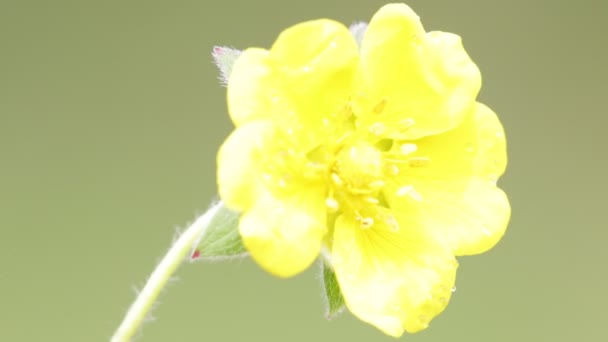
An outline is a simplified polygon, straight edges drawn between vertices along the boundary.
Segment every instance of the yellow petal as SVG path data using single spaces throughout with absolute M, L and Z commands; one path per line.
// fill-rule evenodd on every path
M 301 23 L 291 27 L 282 32 L 272 47 L 270 54 L 273 69 L 276 73 L 277 81 L 284 93 L 274 98 L 275 102 L 289 102 L 295 106 L 295 114 L 299 120 L 310 129 L 318 130 L 320 125 L 323 121 L 330 122 L 330 118 L 345 105 L 351 92 L 352 84 L 358 62 L 358 52 L 356 43 L 347 28 L 341 24 L 332 20 L 323 19 Z
M 237 129 L 229 136 L 219 150 L 217 157 L 217 176 L 218 188 L 220 196 L 229 207 L 240 211 L 249 209 L 256 200 L 262 190 L 263 185 L 260 181 L 269 147 L 273 143 L 275 135 L 275 127 L 269 120 L 252 122 Z
M 367 113 L 360 113 L 362 124 L 371 125 L 380 123 L 394 131 L 386 132 L 390 138 L 414 139 L 446 131 L 461 123 L 465 115 L 473 104 L 481 85 L 481 77 L 478 69 L 469 57 L 462 46 L 460 37 L 451 33 L 437 32 L 425 33 L 418 16 L 405 4 L 391 4 L 383 7 L 372 18 L 363 40 L 361 54 L 363 90 L 365 101 L 372 106 Z M 377 108 L 378 103 L 384 103 L 381 114 L 374 113 L 373 108 Z
M 474 176 L 495 181 L 503 174 L 507 164 L 507 156 L 505 136 L 501 123 L 495 113 L 490 108 L 478 102 L 472 111 L 461 125 L 450 131 L 411 142 L 416 144 L 417 148 L 416 152 L 406 156 L 406 158 L 429 158 L 427 162 L 421 167 L 413 167 L 403 171 L 403 175 L 410 177 L 441 179 L 460 179 Z
M 252 48 L 244 51 L 235 62 L 229 79 L 227 92 L 228 106 L 229 114 L 233 122 L 237 127 L 253 120 L 267 118 L 271 117 L 275 114 L 287 110 L 273 103 L 272 99 L 278 97 L 280 93 L 272 75 L 272 69 L 269 65 L 268 60 L 268 51 L 257 48 Z
M 426 328 L 431 319 L 440 313 L 448 303 L 454 283 L 457 264 L 449 249 L 402 223 L 398 229 L 384 221 L 377 221 L 371 228 L 363 229 L 357 220 L 344 214 L 336 220 L 332 252 L 332 262 L 347 306 L 351 312 L 361 319 L 375 326 L 387 334 L 396 337 L 400 336 L 404 330 L 412 333 Z
M 418 226 L 448 243 L 457 255 L 474 254 L 481 253 L 493 247 L 504 234 L 510 215 L 510 208 L 508 200 L 504 192 L 496 187 L 496 181 L 504 171 L 507 162 L 506 147 L 503 129 L 496 115 L 485 105 L 477 104 L 474 110 L 460 126 L 448 132 L 414 141 L 417 147 L 416 151 L 404 157 L 414 159 L 429 158 L 422 166 L 408 167 L 402 166 L 399 176 L 390 181 L 383 194 L 392 208 L 399 212 L 406 213 L 410 224 Z
M 418 229 L 438 240 L 443 241 L 450 246 L 456 255 L 468 255 L 482 253 L 492 248 L 500 239 L 504 235 L 510 215 L 510 209 L 509 202 L 504 192 L 496 186 L 494 182 L 477 178 L 453 180 L 411 179 L 405 186 L 411 186 L 416 191 L 418 199 L 399 195 L 398 187 L 388 186 L 384 194 L 391 208 L 395 211 L 401 213 L 400 219 L 408 225 Z
M 324 203 L 324 187 L 312 184 L 307 186 L 303 186 L 301 190 L 288 196 L 277 197 L 269 192 L 263 192 L 250 210 L 244 213 L 240 220 L 239 229 L 244 244 L 255 261 L 268 272 L 281 277 L 288 277 L 296 274 L 307 268 L 317 257 L 320 251 L 321 243 L 326 230 L 326 213 Z

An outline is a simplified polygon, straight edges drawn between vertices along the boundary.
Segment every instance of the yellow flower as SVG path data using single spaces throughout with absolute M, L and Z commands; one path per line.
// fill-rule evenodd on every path
M 457 264 L 455 256 L 481 253 L 493 247 L 503 234 L 510 215 L 509 201 L 495 183 L 506 167 L 506 150 L 503 130 L 495 114 L 475 100 L 481 84 L 480 73 L 463 48 L 457 35 L 441 32 L 425 32 L 416 14 L 404 3 L 383 6 L 372 18 L 359 48 L 347 28 L 339 23 L 325 19 L 301 23 L 285 30 L 269 50 L 253 48 L 247 50 L 236 60 L 228 85 L 228 103 L 230 115 L 236 128 L 218 152 L 218 180 L 220 195 L 227 205 L 242 212 L 239 228 L 245 246 L 261 267 L 278 276 L 287 277 L 303 271 L 322 253 L 334 269 L 347 306 L 352 313 L 392 336 L 422 330 L 448 303 L 454 283 Z

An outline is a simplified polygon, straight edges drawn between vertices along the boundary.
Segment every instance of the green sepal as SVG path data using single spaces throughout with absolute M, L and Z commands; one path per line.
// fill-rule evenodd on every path
M 191 260 L 202 259 L 226 259 L 245 256 L 247 252 L 242 242 L 238 227 L 240 213 L 234 211 L 226 207 L 220 202 L 215 205 L 219 207 L 212 218 L 205 232 L 193 249 L 191 256 Z
M 368 26 L 368 24 L 364 22 L 359 22 L 352 24 L 349 28 L 349 30 L 351 34 L 356 42 L 360 50 L 361 48 L 364 36 Z
M 331 267 L 324 259 L 320 261 L 321 264 L 323 281 L 325 297 L 326 301 L 326 318 L 329 320 L 333 319 L 343 312 L 345 308 L 345 304 L 344 299 L 341 292 L 339 284 L 337 279 L 335 273 Z
M 220 72 L 219 79 L 222 85 L 226 86 L 228 82 L 233 66 L 236 60 L 242 53 L 242 51 L 237 49 L 226 47 L 218 46 L 214 46 L 212 54 L 213 60 Z

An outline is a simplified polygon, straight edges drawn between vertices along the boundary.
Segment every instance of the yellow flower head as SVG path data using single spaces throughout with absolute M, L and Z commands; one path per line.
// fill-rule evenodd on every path
M 506 167 L 506 150 L 503 130 L 495 114 L 476 99 L 481 83 L 480 73 L 463 48 L 457 35 L 441 32 L 425 32 L 417 15 L 405 4 L 390 4 L 381 8 L 371 20 L 359 47 L 347 28 L 339 23 L 325 19 L 301 23 L 285 30 L 269 50 L 249 48 L 236 60 L 228 84 L 228 107 L 235 129 L 218 153 L 218 179 L 220 195 L 227 205 L 242 212 L 239 229 L 244 244 L 254 259 L 266 270 L 278 276 L 287 277 L 304 271 L 322 252 L 334 270 L 347 306 L 356 316 L 393 336 L 424 329 L 447 305 L 454 285 L 457 263 L 455 256 L 481 253 L 493 247 L 504 233 L 510 214 L 508 199 L 495 183 Z

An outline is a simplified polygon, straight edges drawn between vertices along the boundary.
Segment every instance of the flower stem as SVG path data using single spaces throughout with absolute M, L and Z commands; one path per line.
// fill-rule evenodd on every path
M 175 242 L 150 276 L 146 284 L 133 303 L 130 307 L 122 322 L 112 337 L 111 342 L 129 342 L 138 330 L 153 304 L 173 274 L 185 259 L 188 253 L 192 253 L 193 249 L 205 233 L 208 226 L 218 210 L 223 206 L 222 202 L 218 202 L 211 207 L 207 212 L 195 220 L 195 222 L 183 232 Z

